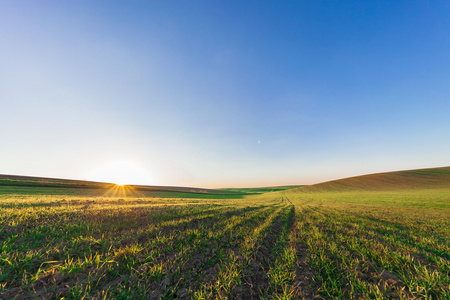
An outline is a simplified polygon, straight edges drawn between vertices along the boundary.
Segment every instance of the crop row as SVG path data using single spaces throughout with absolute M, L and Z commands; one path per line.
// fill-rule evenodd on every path
M 448 211 L 441 199 L 429 207 L 424 207 L 419 200 L 407 198 L 408 205 L 400 205 L 400 200 L 405 194 L 318 193 L 314 194 L 285 192 L 256 195 L 243 200 L 231 199 L 208 199 L 108 198 L 87 198 L 44 196 L 35 198 L 15 196 L 0 202 L 0 299 L 36 297 L 75 299 L 83 298 L 104 299 L 299 299 L 329 298 L 374 299 L 450 299 L 450 221 Z M 425 194 L 417 197 L 436 196 Z M 445 198 L 439 190 L 439 198 Z
M 295 257 L 294 247 L 289 247 L 289 235 L 294 217 L 294 207 L 284 199 L 261 201 L 247 206 L 227 203 L 164 205 L 149 205 L 145 203 L 119 203 L 100 205 L 87 201 L 81 203 L 48 201 L 39 206 L 23 205 L 19 208 L 10 203 L 1 216 L 0 255 L 0 298 L 38 296 L 47 298 L 58 297 L 73 299 L 85 297 L 126 299 L 137 298 L 198 298 L 229 297 L 242 298 L 293 293 L 290 289 L 294 278 L 293 261 Z
M 398 298 L 402 299 L 423 298 L 449 299 L 450 295 L 450 257 L 448 256 L 450 243 L 447 238 L 448 226 L 439 226 L 423 216 L 412 218 L 399 209 L 385 207 L 381 208 L 362 206 L 351 206 L 345 203 L 337 204 L 324 201 L 308 202 L 297 199 L 297 228 L 299 233 L 297 243 L 305 245 L 308 250 L 308 263 L 313 271 L 313 278 L 319 287 L 320 294 L 327 298 L 354 298 L 387 299 Z

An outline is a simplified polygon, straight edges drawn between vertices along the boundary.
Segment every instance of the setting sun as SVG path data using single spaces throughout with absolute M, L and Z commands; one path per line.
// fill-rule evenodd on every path
M 135 185 L 150 185 L 154 183 L 151 174 L 144 168 L 137 164 L 133 162 L 125 161 L 117 161 L 99 166 L 95 169 L 92 172 L 88 177 L 88 180 L 95 181 L 103 182 L 114 183 L 121 186 L 134 184 Z

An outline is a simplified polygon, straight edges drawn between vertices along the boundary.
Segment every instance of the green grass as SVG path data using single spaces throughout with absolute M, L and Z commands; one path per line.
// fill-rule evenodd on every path
M 0 194 L 42 194 L 67 195 L 94 196 L 117 195 L 120 191 L 123 196 L 158 197 L 162 197 L 173 198 L 177 197 L 202 198 L 241 198 L 246 195 L 252 194 L 252 192 L 247 192 L 243 190 L 209 189 L 187 187 L 167 186 L 153 186 L 131 185 L 119 186 L 115 184 L 97 182 L 49 178 L 24 176 L 6 175 L 0 175 Z
M 162 196 L 155 196 L 155 191 L 136 191 L 114 196 L 103 189 L 79 189 L 50 187 L 4 186 L 0 187 L 0 299 L 24 298 L 105 299 L 393 299 L 450 299 L 450 190 L 442 184 L 434 188 L 419 186 L 381 190 L 335 189 L 312 191 L 304 188 L 260 191 L 252 195 L 239 193 L 231 194 L 183 193 L 179 191 L 164 191 Z
M 220 191 L 217 193 L 205 193 L 187 192 L 172 190 L 165 191 L 141 190 L 116 191 L 114 196 L 114 189 L 74 188 L 63 188 L 19 186 L 0 186 L 0 197 L 8 197 L 12 195 L 20 196 L 25 195 L 32 196 L 30 195 L 43 196 L 49 195 L 60 196 L 63 198 L 67 195 L 93 199 L 102 198 L 153 198 L 165 198 L 196 199 L 241 199 L 252 193 L 243 193 L 233 192 L 221 193 Z
M 149 296 L 169 298 L 181 295 L 187 296 L 206 294 L 218 296 L 233 293 L 239 288 L 245 290 L 245 283 L 240 279 L 253 251 L 257 246 L 256 241 L 264 240 L 273 219 L 288 213 L 284 208 L 288 206 L 284 201 L 268 199 L 257 203 L 218 199 L 213 200 L 169 198 L 81 198 L 68 195 L 63 199 L 57 196 L 3 195 L 1 202 L 0 264 L 2 271 L 0 277 L 1 291 L 7 298 L 16 296 L 39 295 L 70 298 L 91 297 L 122 298 L 145 298 Z M 235 257 L 241 253 L 241 248 L 246 251 L 239 260 Z M 240 243 L 247 238 L 247 243 Z
M 446 299 L 450 298 L 450 190 L 405 190 L 385 192 L 378 191 L 350 192 L 294 193 L 289 196 L 297 210 L 298 243 L 305 245 L 308 250 L 308 263 L 315 272 L 313 279 L 320 287 L 321 294 L 328 298 L 371 298 L 388 299 L 392 298 L 415 299 L 429 298 Z
M 283 191 L 296 188 L 303 187 L 303 185 L 294 185 L 290 186 L 279 186 L 269 187 L 249 188 L 227 188 L 219 189 L 223 191 L 242 193 L 253 194 L 258 194 L 270 192 Z

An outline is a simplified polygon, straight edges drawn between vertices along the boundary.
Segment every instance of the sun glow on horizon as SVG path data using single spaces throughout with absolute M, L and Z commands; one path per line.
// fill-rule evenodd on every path
M 126 185 L 149 185 L 154 184 L 154 180 L 152 176 L 146 169 L 139 165 L 133 162 L 127 161 L 117 161 L 99 166 L 92 171 L 88 176 L 88 180 L 93 181 L 112 183 L 122 187 Z
M 103 195 L 105 197 L 141 197 L 142 195 L 139 191 L 132 186 L 128 185 L 117 185 L 116 183 L 116 185 L 107 190 Z

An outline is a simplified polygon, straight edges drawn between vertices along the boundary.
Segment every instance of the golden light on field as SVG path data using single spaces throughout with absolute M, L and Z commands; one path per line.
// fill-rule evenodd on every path
M 144 168 L 138 164 L 134 162 L 128 161 L 116 161 L 99 166 L 93 170 L 89 176 L 88 175 L 88 180 L 93 181 L 105 182 L 110 183 L 114 183 L 119 186 L 130 185 L 149 185 L 153 184 L 153 179 L 150 173 Z
M 126 185 L 120 185 L 116 184 L 116 185 L 107 190 L 103 195 L 105 197 L 140 197 L 141 193 L 132 186 Z

